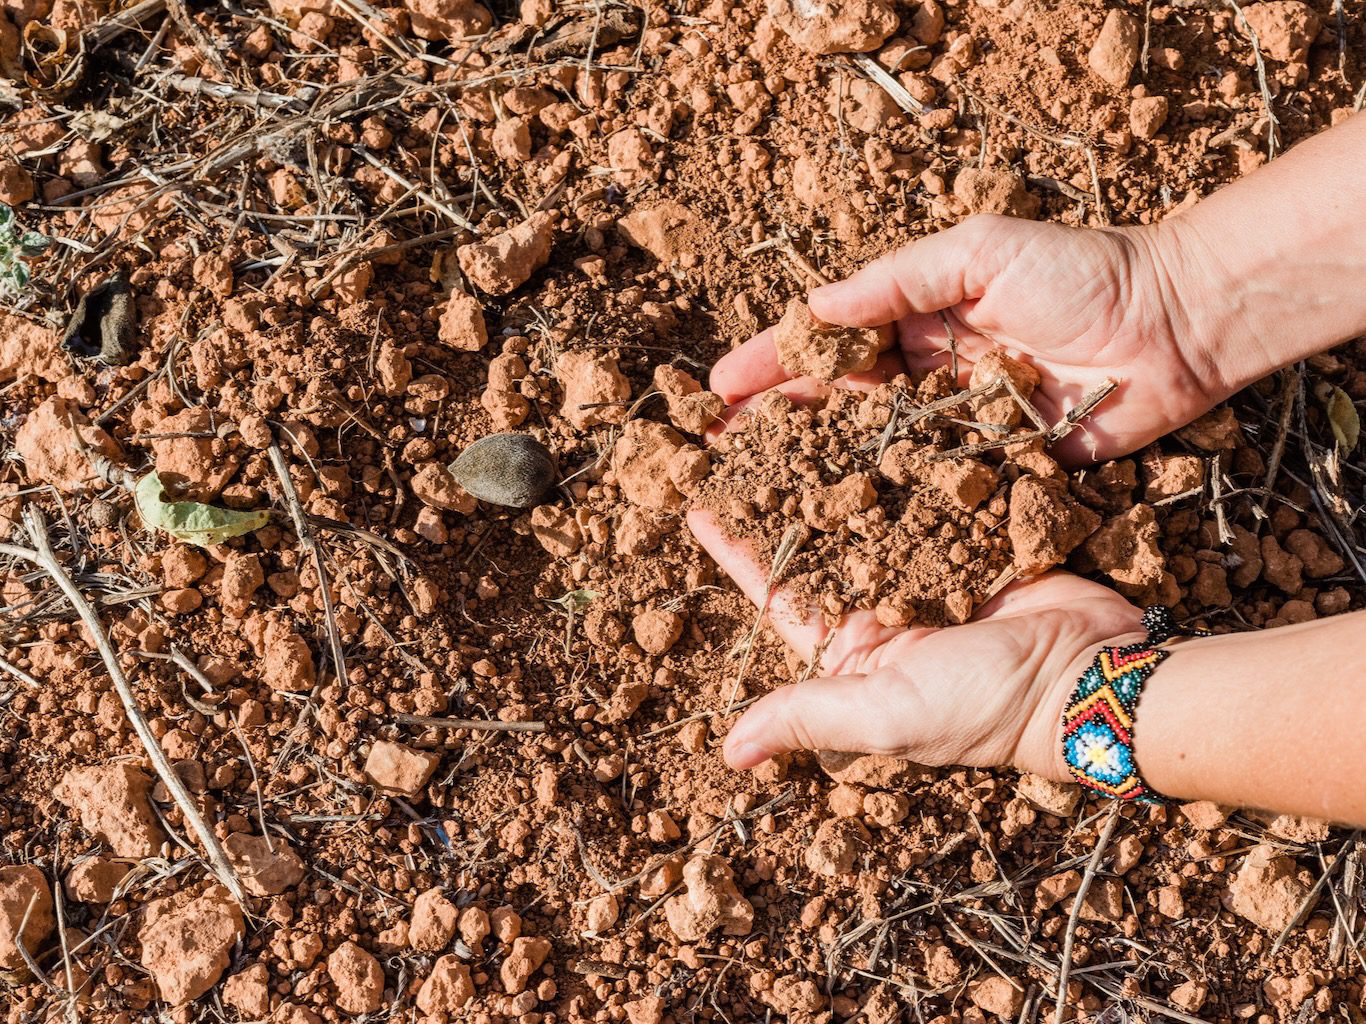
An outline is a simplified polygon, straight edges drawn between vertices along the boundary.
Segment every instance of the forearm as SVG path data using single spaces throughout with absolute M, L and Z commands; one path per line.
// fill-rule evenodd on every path
M 1190 333 L 1183 344 L 1194 367 L 1222 381 L 1230 392 L 1282 367 L 1366 331 L 1366 120 L 1359 115 L 1303 143 L 1250 176 L 1199 202 L 1194 208 L 1152 228 L 1154 244 L 1167 269 L 1173 298 Z
M 1180 641 L 1145 684 L 1135 718 L 1135 757 L 1140 769 L 1153 788 L 1174 798 L 1256 807 L 1366 826 L 1366 693 L 1366 612 L 1264 631 Z

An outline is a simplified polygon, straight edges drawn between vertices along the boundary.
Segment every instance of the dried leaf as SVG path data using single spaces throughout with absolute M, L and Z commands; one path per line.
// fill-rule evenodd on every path
M 118 273 L 82 295 L 65 329 L 61 343 L 63 348 L 82 358 L 98 358 L 108 365 L 128 365 L 134 356 L 133 344 L 137 315 L 132 293 L 122 273 Z
M 1360 437 L 1360 420 L 1358 412 L 1349 395 L 1340 388 L 1335 386 L 1331 390 L 1325 402 L 1326 409 L 1332 430 L 1339 444 L 1349 452 L 1356 448 Z
M 237 511 L 197 502 L 165 500 L 162 483 L 156 473 L 152 472 L 141 478 L 135 486 L 134 499 L 140 516 L 149 528 L 159 529 L 184 542 L 202 547 L 208 547 L 262 528 L 269 522 L 270 514 L 267 510 Z
M 567 593 L 561 597 L 548 602 L 560 606 L 572 614 L 586 609 L 600 594 L 594 590 L 578 589 Z

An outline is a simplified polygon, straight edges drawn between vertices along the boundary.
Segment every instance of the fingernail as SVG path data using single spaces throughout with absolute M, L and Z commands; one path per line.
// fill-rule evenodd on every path
M 749 741 L 740 741 L 734 744 L 726 744 L 725 755 L 727 762 L 731 767 L 742 770 L 752 767 L 768 759 L 769 753 L 759 744 Z

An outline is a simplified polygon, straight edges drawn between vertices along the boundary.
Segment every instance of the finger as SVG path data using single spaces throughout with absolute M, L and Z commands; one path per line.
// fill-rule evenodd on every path
M 813 314 L 829 322 L 860 327 L 881 326 L 915 313 L 932 313 L 980 296 L 990 280 L 1010 257 L 1008 241 L 1017 234 L 1019 221 L 1004 217 L 976 217 L 962 224 L 919 240 L 879 258 L 849 278 L 811 291 L 809 301 Z
M 771 326 L 720 358 L 713 367 L 709 379 L 709 389 L 720 395 L 729 405 L 773 387 L 791 378 L 791 374 L 780 365 L 773 341 L 773 330 Z
M 1084 604 L 1087 615 L 1105 615 L 1116 635 L 1139 628 L 1142 614 L 1138 608 L 1115 599 L 1114 591 L 1103 585 L 1063 571 L 1057 571 L 1011 584 L 973 615 L 974 621 L 1030 616 L 1038 612 L 1061 607 L 1076 608 L 1080 613 Z
M 828 631 L 817 614 L 794 598 L 790 591 L 779 589 L 770 593 L 769 578 L 770 568 L 762 563 L 753 542 L 730 537 L 725 534 L 715 514 L 700 508 L 687 512 L 687 523 L 694 536 L 721 569 L 729 576 L 756 607 L 766 608 L 770 622 L 785 642 L 803 657 L 808 657 L 819 648 Z
M 846 675 L 822 678 L 784 686 L 768 694 L 747 711 L 730 731 L 724 743 L 724 756 L 730 766 L 739 770 L 751 768 L 778 754 L 799 750 L 835 750 L 855 752 L 892 752 L 878 747 L 877 738 L 885 732 L 888 710 L 873 692 L 866 675 Z
M 830 383 L 806 376 L 788 379 L 760 393 L 749 396 L 727 407 L 703 434 L 708 443 L 713 443 L 738 417 L 755 409 L 768 393 L 776 392 L 784 395 L 797 404 L 816 404 L 824 401 L 835 387 L 862 392 L 868 392 L 898 375 L 906 372 L 906 365 L 901 353 L 889 350 L 880 354 L 876 363 L 870 370 L 849 374 Z
M 760 393 L 749 396 L 724 409 L 718 421 L 713 421 L 704 434 L 706 441 L 711 444 L 738 419 L 756 410 L 766 395 L 773 392 L 783 394 L 796 404 L 814 404 L 822 402 L 829 395 L 832 385 L 811 377 L 797 377 L 782 382 Z

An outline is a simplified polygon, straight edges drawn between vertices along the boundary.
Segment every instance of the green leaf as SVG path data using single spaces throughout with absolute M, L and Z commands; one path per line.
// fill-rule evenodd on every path
M 35 231 L 27 231 L 20 237 L 18 247 L 21 254 L 27 256 L 37 256 L 46 251 L 52 244 L 52 238 Z
M 0 229 L 6 229 L 11 225 L 14 219 L 14 210 L 8 205 L 0 202 Z
M 1341 388 L 1334 386 L 1325 401 L 1325 406 L 1332 430 L 1339 444 L 1349 452 L 1355 449 L 1360 439 L 1360 420 L 1358 412 L 1350 397 Z
M 572 614 L 586 609 L 600 594 L 594 590 L 581 589 L 569 592 L 559 598 L 548 602 L 558 605 Z
M 208 547 L 261 528 L 269 522 L 270 514 L 267 510 L 239 511 L 191 501 L 165 501 L 160 477 L 153 471 L 139 480 L 134 491 L 135 505 L 148 528 L 159 529 L 184 542 L 203 547 Z

